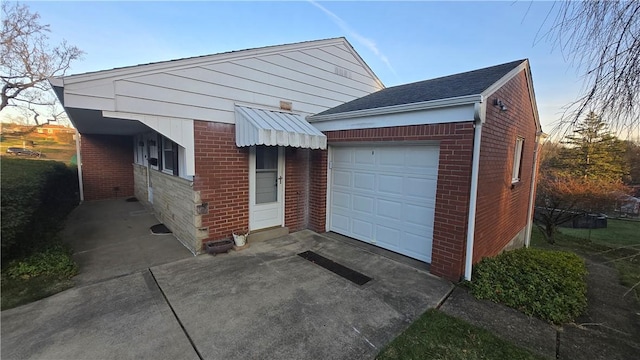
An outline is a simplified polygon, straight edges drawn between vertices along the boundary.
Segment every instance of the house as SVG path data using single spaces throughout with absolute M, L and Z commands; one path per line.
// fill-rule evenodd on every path
M 73 128 L 66 126 L 54 124 L 45 124 L 35 129 L 37 134 L 47 134 L 51 136 L 55 136 L 59 134 L 75 134 L 76 130 Z
M 381 83 L 344 37 L 239 51 L 68 76 L 49 80 L 81 136 L 79 153 L 83 199 L 94 200 L 133 195 L 147 204 L 184 245 L 197 254 L 206 241 L 229 238 L 233 232 L 292 231 L 307 229 L 339 233 L 426 262 L 432 273 L 451 279 L 470 278 L 472 264 L 507 248 L 525 245 L 530 235 L 539 136 L 541 131 L 527 59 L 460 74 L 385 89 Z

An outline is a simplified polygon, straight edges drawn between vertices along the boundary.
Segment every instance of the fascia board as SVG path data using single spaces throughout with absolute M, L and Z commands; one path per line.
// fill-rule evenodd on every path
M 414 103 L 397 105 L 385 107 L 369 109 L 333 114 L 321 115 L 322 116 L 314 115 L 310 116 L 306 119 L 311 123 L 316 123 L 320 122 L 373 116 L 415 111 L 425 110 L 457 106 L 471 104 L 482 101 L 482 95 L 468 95 L 465 96 L 443 99 Z

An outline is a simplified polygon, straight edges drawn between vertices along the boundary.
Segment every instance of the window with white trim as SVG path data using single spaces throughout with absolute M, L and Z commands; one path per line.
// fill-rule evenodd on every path
M 162 166 L 162 171 L 173 175 L 178 175 L 178 153 L 177 144 L 165 137 L 161 137 L 161 159 L 160 163 Z
M 512 184 L 520 181 L 521 175 L 521 165 L 523 152 L 524 138 L 518 137 L 516 140 L 514 154 L 514 158 L 512 170 Z

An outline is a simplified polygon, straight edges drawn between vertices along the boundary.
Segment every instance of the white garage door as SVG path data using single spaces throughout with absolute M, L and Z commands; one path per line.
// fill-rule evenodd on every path
M 402 146 L 332 147 L 330 163 L 331 173 L 330 205 L 329 230 L 360 240 L 427 262 L 431 262 L 431 257 L 439 149 L 437 145 L 430 146 Z

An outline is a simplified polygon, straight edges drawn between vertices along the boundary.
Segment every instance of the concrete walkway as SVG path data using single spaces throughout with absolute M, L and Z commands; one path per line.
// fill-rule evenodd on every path
M 188 250 L 172 235 L 152 235 L 149 228 L 159 222 L 151 212 L 138 202 L 128 202 L 124 199 L 117 199 L 82 203 L 68 217 L 62 235 L 64 241 L 74 249 L 74 260 L 79 264 L 80 272 L 74 279 L 77 287 L 120 276 L 135 273 L 159 265 L 182 259 L 193 257 L 192 253 Z
M 121 359 L 125 358 L 162 359 L 370 359 L 427 309 L 438 306 L 452 289 L 452 284 L 410 265 L 310 231 L 303 231 L 280 238 L 253 244 L 246 250 L 213 256 L 189 257 L 122 276 L 116 270 L 101 271 L 96 261 L 86 261 L 84 269 L 95 269 L 95 275 L 87 275 L 86 285 L 76 287 L 43 300 L 2 312 L 2 359 Z M 359 286 L 297 255 L 308 249 L 373 278 L 369 283 Z M 113 249 L 102 253 L 104 264 L 117 260 L 121 251 Z M 109 248 L 121 242 L 115 241 Z

